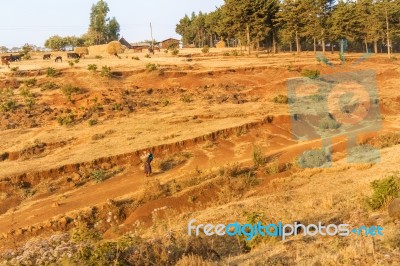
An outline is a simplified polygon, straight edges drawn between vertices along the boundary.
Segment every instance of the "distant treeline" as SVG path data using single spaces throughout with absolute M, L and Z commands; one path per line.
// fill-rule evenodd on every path
M 377 53 L 383 52 L 388 53 L 400 51 L 400 0 L 290 0 L 225 0 L 224 4 L 212 13 L 192 13 L 191 17 L 185 15 L 176 26 L 176 32 L 182 36 L 183 44 L 201 47 L 207 45 L 212 47 L 220 40 L 224 40 L 228 46 L 246 45 L 256 49 L 263 47 L 273 52 L 281 50 L 300 52 L 305 50 L 318 51 L 345 49 L 349 51 L 365 52 L 369 51 Z M 339 41 L 346 40 L 347 44 Z

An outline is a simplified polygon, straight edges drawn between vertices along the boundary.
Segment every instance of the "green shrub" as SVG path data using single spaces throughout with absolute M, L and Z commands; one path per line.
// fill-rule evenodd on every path
M 302 76 L 307 77 L 311 79 L 316 79 L 320 77 L 320 71 L 318 70 L 310 70 L 306 69 L 301 72 Z
M 96 72 L 97 70 L 97 65 L 95 64 L 89 64 L 88 66 L 88 70 L 91 71 Z
M 19 67 L 17 66 L 15 67 L 11 67 L 11 69 L 9 69 L 13 72 L 15 72 L 19 71 Z
M 48 69 L 47 67 L 46 73 L 47 77 L 54 77 L 58 75 L 59 74 L 57 70 L 55 68 L 49 67 Z
M 123 109 L 123 107 L 121 103 L 113 103 L 112 108 L 113 111 L 122 111 Z
M 103 66 L 100 74 L 103 78 L 104 77 L 110 78 L 112 75 L 111 71 L 111 67 L 105 66 Z
M 77 64 L 80 62 L 80 58 L 79 60 L 78 58 L 74 60 L 74 63 Z
M 322 149 L 315 149 L 313 150 L 306 151 L 298 158 L 298 162 L 301 167 L 306 168 L 317 168 L 323 166 L 327 160 L 326 152 Z
M 151 58 L 150 54 L 146 54 L 145 57 L 146 58 Z
M 318 125 L 320 129 L 325 130 L 332 130 L 337 129 L 342 125 L 335 120 L 328 116 L 319 121 L 319 125 Z
M 170 103 L 171 102 L 167 99 L 162 99 L 161 101 L 161 105 L 164 107 L 168 106 Z
M 373 210 L 378 210 L 390 200 L 399 196 L 400 186 L 400 179 L 397 173 L 380 180 L 376 180 L 371 183 L 371 186 L 373 190 L 373 193 L 371 197 L 367 198 L 367 205 Z
M 91 173 L 92 179 L 96 181 L 98 183 L 102 182 L 107 179 L 107 173 L 106 171 L 102 169 L 97 169 L 99 170 L 93 170 Z
M 148 63 L 146 66 L 146 70 L 150 72 L 158 70 L 158 65 L 157 65 L 153 63 Z
M 185 103 L 189 103 L 193 101 L 190 95 L 186 94 L 183 94 L 180 99 L 181 101 Z
M 75 115 L 73 113 L 69 113 L 64 116 L 61 116 L 57 117 L 57 122 L 61 125 L 69 126 L 74 124 L 73 123 L 75 122 Z
M 288 97 L 285 95 L 281 95 L 281 94 L 279 95 L 274 97 L 273 100 L 274 103 L 283 104 L 287 104 L 288 102 Z
M 223 56 L 230 56 L 230 53 L 229 52 L 225 52 L 224 51 Z
M 78 94 L 82 92 L 82 90 L 81 89 L 77 87 L 74 87 L 70 84 L 66 84 L 68 85 L 63 86 L 61 90 L 62 94 L 63 92 L 64 96 L 66 96 L 69 101 L 72 101 L 72 96 Z
M 40 86 L 41 90 L 41 91 L 52 90 L 59 89 L 60 87 L 60 86 L 53 82 L 47 82 L 45 83 Z
M 206 45 L 206 47 L 205 45 L 202 49 L 202 53 L 206 54 L 209 53 L 210 47 Z
M 134 56 L 133 55 L 132 60 L 140 60 L 138 56 Z
M 98 120 L 96 119 L 90 119 L 88 122 L 88 123 L 90 126 L 94 126 L 94 125 L 98 124 Z
M 97 55 L 96 54 L 95 59 L 102 59 L 103 57 L 99 55 Z
M 0 103 L 0 110 L 3 112 L 8 112 L 16 109 L 17 105 L 17 102 L 13 99 L 6 99 L 6 100 Z
M 171 52 L 171 54 L 176 56 L 177 55 L 179 54 L 179 50 L 176 48 L 174 48 Z
M 23 81 L 24 85 L 26 85 L 28 87 L 34 87 L 36 85 L 37 81 L 35 78 L 30 78 L 32 79 L 28 79 Z
M 254 146 L 253 151 L 253 162 L 256 167 L 257 167 L 261 166 L 265 164 L 265 159 L 264 155 L 260 146 Z
M 72 67 L 74 66 L 74 62 L 72 61 L 68 61 L 69 66 Z

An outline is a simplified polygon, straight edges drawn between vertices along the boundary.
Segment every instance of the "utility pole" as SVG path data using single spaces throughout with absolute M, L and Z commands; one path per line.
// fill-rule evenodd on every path
M 154 49 L 154 41 L 152 27 L 151 21 L 150 23 L 151 37 L 152 45 L 151 43 L 151 48 Z

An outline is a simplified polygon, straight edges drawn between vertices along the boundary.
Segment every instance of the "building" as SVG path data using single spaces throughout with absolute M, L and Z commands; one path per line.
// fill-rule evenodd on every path
M 163 49 L 174 48 L 179 48 L 180 46 L 180 40 L 174 39 L 175 38 L 171 38 L 164 40 L 156 44 L 161 48 Z
M 130 43 L 125 39 L 123 38 L 125 37 L 121 37 L 121 39 L 119 41 L 121 44 L 125 46 L 129 49 L 133 49 Z

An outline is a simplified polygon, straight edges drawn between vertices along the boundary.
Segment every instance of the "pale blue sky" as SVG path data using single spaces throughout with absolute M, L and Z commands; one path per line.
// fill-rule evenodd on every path
M 42 47 L 46 39 L 52 35 L 58 34 L 62 36 L 71 35 L 79 36 L 87 31 L 89 20 L 90 8 L 97 0 L 7 0 L 0 0 L 1 11 L 0 20 L 0 46 L 4 45 L 9 48 L 21 46 L 26 43 L 37 45 Z M 186 14 L 190 15 L 192 11 L 210 12 L 223 4 L 224 0 L 105 0 L 109 5 L 110 11 L 108 15 L 116 17 L 121 26 L 121 36 L 124 36 L 128 41 L 133 42 L 150 39 L 150 22 L 152 22 L 153 28 L 153 35 L 156 40 L 160 40 L 172 37 L 180 37 L 175 32 L 175 26 L 182 17 Z

